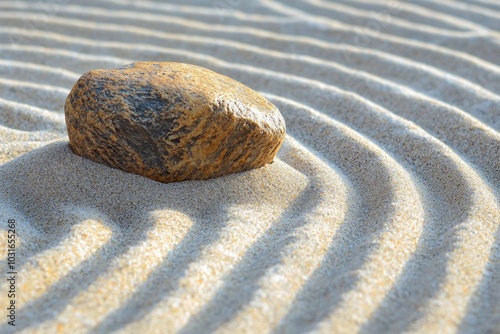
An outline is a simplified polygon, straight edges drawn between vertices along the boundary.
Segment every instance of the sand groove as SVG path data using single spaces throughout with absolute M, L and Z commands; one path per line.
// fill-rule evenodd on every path
M 379 333 L 420 332 L 500 333 L 500 67 L 500 6 L 492 0 L 451 1 L 424 0 L 398 3 L 396 10 L 383 0 L 348 0 L 174 1 L 92 0 L 48 7 L 42 1 L 0 1 L 0 220 L 18 220 L 19 297 L 17 331 L 42 333 L 175 332 L 184 333 L 216 332 L 301 333 L 306 331 Z M 80 74 L 91 69 L 119 66 L 136 60 L 178 61 L 197 64 L 232 77 L 261 92 L 281 110 L 287 124 L 287 138 L 274 163 L 257 170 L 204 181 L 163 184 L 102 166 L 72 154 L 68 146 L 63 110 L 65 97 Z M 9 333 L 12 329 L 2 322 L 0 333 Z M 4 225 L 0 242 L 7 242 Z M 0 307 L 8 302 L 2 293 Z

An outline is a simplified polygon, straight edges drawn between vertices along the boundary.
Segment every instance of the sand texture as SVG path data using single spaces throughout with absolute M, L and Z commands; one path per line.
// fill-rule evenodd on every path
M 215 0 L 134 1 L 130 0 L 46 1 L 0 0 L 0 248 L 6 250 L 8 219 L 16 220 L 16 328 L 19 333 L 327 333 L 500 333 L 500 2 L 493 0 L 415 0 L 406 2 L 375 0 Z M 69 147 L 64 116 L 64 100 L 77 79 L 88 70 L 122 66 L 135 61 L 169 61 L 195 64 L 230 77 L 259 92 L 280 109 L 287 125 L 287 136 L 273 163 L 258 169 L 207 180 L 165 184 L 99 164 L 74 154 Z M 12 333 L 6 317 L 8 282 L 3 279 L 0 284 L 0 333 Z M 7 277 L 7 252 L 2 250 L 1 275 Z

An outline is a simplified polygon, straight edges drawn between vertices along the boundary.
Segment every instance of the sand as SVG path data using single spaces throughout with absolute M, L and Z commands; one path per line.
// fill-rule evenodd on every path
M 16 220 L 15 298 L 8 297 L 10 283 L 3 279 L 0 285 L 1 333 L 108 333 L 114 331 L 126 333 L 374 333 L 500 333 L 500 4 L 492 0 L 417 0 L 409 2 L 372 0 L 161 1 L 104 0 L 14 1 L 0 1 L 0 229 L 0 248 L 7 249 L 9 219 Z M 66 96 L 79 76 L 90 69 L 115 67 L 135 61 L 179 61 L 203 66 L 240 81 L 261 93 L 279 107 L 287 123 L 287 138 L 274 163 L 259 169 L 209 180 L 164 184 L 100 165 L 73 154 L 68 145 L 63 108 Z M 15 327 L 8 325 L 6 307 L 15 300 Z M 2 252 L 1 273 L 7 278 L 7 251 Z

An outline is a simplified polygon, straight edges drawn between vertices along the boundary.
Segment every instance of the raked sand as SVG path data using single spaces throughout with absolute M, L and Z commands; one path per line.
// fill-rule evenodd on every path
M 7 220 L 16 220 L 16 328 L 7 325 L 8 281 L 0 282 L 0 333 L 110 333 L 302 333 L 311 331 L 325 333 L 500 333 L 500 4 L 494 0 L 416 0 L 407 2 L 374 0 L 300 0 L 135 1 L 131 0 L 47 1 L 0 1 L 0 223 L 1 275 L 7 277 Z M 256 170 L 209 180 L 164 184 L 97 164 L 73 154 L 68 145 L 63 109 L 66 96 L 74 83 L 86 70 L 120 66 L 137 60 L 186 62 L 199 65 L 229 76 L 257 90 L 279 107 L 287 123 L 287 138 L 274 163 Z

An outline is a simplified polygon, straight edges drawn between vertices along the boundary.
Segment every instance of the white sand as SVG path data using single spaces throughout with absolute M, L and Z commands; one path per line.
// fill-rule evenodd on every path
M 500 333 L 500 5 L 495 0 L 417 0 L 409 2 L 360 0 L 168 1 L 99 0 L 81 1 L 4 1 L 0 2 L 0 207 L 1 249 L 7 248 L 7 219 L 16 219 L 16 330 L 25 333 L 109 333 L 197 333 L 216 332 L 285 333 L 322 332 L 403 333 Z M 177 61 L 198 64 L 234 78 L 261 92 L 281 109 L 289 133 L 275 163 L 256 170 L 205 181 L 164 184 L 100 165 L 73 154 L 68 145 L 63 109 L 65 97 L 78 77 L 87 70 L 120 66 L 136 60 Z M 0 334 L 14 331 L 6 322 L 8 284 L 4 279 L 0 285 Z M 2 252 L 1 274 L 7 276 L 6 252 Z

